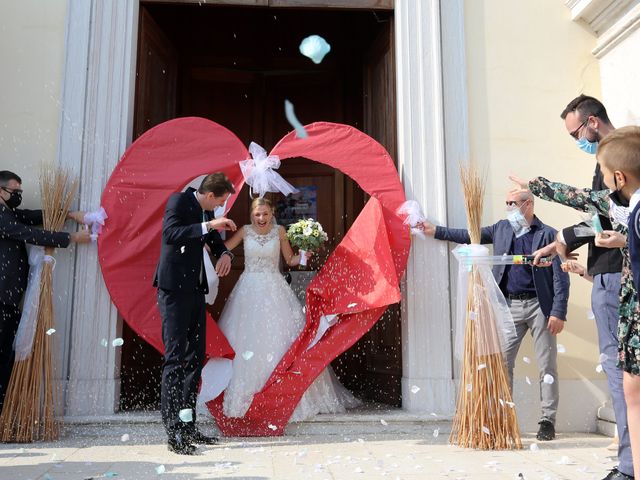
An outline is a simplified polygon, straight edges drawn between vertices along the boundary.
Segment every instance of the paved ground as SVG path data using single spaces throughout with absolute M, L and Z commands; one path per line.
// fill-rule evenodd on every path
M 107 478 L 119 480 L 172 479 L 189 480 L 230 478 L 252 480 L 278 479 L 328 480 L 337 479 L 356 480 L 383 479 L 387 480 L 438 479 L 524 479 L 528 480 L 577 479 L 602 479 L 614 463 L 613 453 L 605 448 L 610 442 L 609 438 L 592 434 L 562 434 L 553 442 L 536 442 L 533 435 L 524 435 L 525 449 L 519 451 L 485 452 L 461 449 L 447 445 L 448 425 L 430 425 L 416 432 L 402 433 L 385 433 L 385 425 L 379 423 L 379 433 L 291 435 L 279 438 L 225 439 L 219 446 L 199 448 L 198 455 L 193 457 L 178 456 L 167 451 L 159 425 L 130 425 L 77 426 L 67 430 L 65 438 L 56 442 L 25 445 L 0 444 L 0 480 L 77 480 Z M 349 431 L 348 425 L 341 432 Z

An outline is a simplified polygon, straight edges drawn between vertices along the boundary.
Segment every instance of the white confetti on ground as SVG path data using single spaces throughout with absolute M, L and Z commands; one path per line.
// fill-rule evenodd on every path
M 524 355 L 523 359 L 522 359 L 524 363 L 529 364 L 531 363 L 531 359 L 529 357 L 525 356 Z
M 193 413 L 192 409 L 188 408 L 186 409 L 181 409 L 179 412 L 179 417 L 181 421 L 185 423 L 189 423 L 193 421 Z
M 56 330 L 52 328 L 51 328 L 46 331 L 46 334 L 50 336 L 51 335 L 56 332 Z
M 112 341 L 112 346 L 115 347 L 119 347 L 123 345 L 124 344 L 124 340 L 121 338 L 117 338 Z
M 162 474 L 166 472 L 166 469 L 164 465 L 160 465 L 156 467 L 155 470 L 158 475 Z
M 545 374 L 543 378 L 543 382 L 547 384 L 552 384 L 556 381 L 555 380 L 553 376 L 549 374 Z
M 254 352 L 250 351 L 246 351 L 242 353 L 242 357 L 247 361 L 251 359 L 254 355 Z
M 529 377 L 527 375 L 525 378 L 525 382 L 526 381 L 528 385 L 531 385 L 532 383 Z
M 566 349 L 564 345 L 562 344 L 557 344 L 557 352 L 560 353 L 566 353 Z
M 556 463 L 556 464 L 563 465 L 572 465 L 576 463 L 567 456 L 562 456 Z
M 602 373 L 603 372 L 603 368 L 601 364 L 598 364 L 596 367 L 595 371 L 598 373 Z
M 420 391 L 420 387 L 419 387 L 415 385 L 411 387 L 411 393 L 415 394 L 419 392 Z
M 532 443 L 529 448 L 531 452 L 532 451 L 539 451 L 539 447 L 536 443 Z
M 121 437 L 121 442 L 127 442 L 131 439 L 130 438 L 129 434 L 123 434 Z

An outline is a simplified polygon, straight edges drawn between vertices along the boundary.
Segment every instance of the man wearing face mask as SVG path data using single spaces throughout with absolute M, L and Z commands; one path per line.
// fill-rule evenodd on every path
M 20 304 L 27 285 L 29 268 L 27 252 L 25 244 L 30 244 L 51 247 L 66 247 L 71 243 L 86 243 L 90 241 L 90 233 L 87 229 L 73 233 L 48 231 L 33 227 L 43 223 L 42 210 L 31 210 L 19 209 L 22 199 L 21 178 L 11 171 L 0 171 L 0 412 L 1 412 L 14 361 L 13 344 L 21 315 Z M 81 223 L 85 214 L 81 212 L 70 212 L 68 217 Z
M 587 272 L 593 279 L 591 306 L 595 318 L 598 335 L 599 351 L 603 359 L 601 363 L 606 376 L 614 410 L 619 441 L 618 448 L 619 466 L 612 470 L 603 480 L 624 480 L 633 478 L 633 465 L 627 423 L 627 407 L 624 398 L 622 370 L 617 368 L 618 343 L 617 339 L 619 295 L 621 281 L 622 257 L 619 249 L 597 247 L 594 242 L 594 237 L 578 237 L 575 232 L 577 227 L 585 226 L 585 223 L 565 228 L 558 233 L 556 248 L 560 256 L 567 257 L 568 253 L 588 242 Z M 561 114 L 567 131 L 582 151 L 593 156 L 594 161 L 599 141 L 615 130 L 602 103 L 593 97 L 581 95 L 570 101 Z M 535 196 L 567 205 L 570 201 L 560 190 L 560 185 L 540 177 L 527 182 L 512 175 L 511 179 L 523 189 L 530 189 Z M 617 220 L 626 220 L 628 202 L 616 190 L 608 196 L 614 204 L 609 213 Z M 607 190 L 599 164 L 596 163 L 592 184 L 592 191 Z M 603 230 L 614 230 L 609 217 L 599 215 L 598 218 Z M 539 255 L 547 255 L 552 252 L 543 249 Z
M 510 384 L 513 388 L 513 370 L 520 345 L 527 331 L 531 331 L 538 365 L 542 414 L 539 421 L 538 440 L 551 440 L 555 438 L 555 421 L 559 398 L 557 367 L 557 350 L 556 335 L 562 331 L 566 317 L 569 289 L 569 275 L 562 271 L 560 259 L 556 257 L 549 268 L 526 265 L 494 265 L 493 274 L 509 305 L 516 329 L 516 337 L 509 340 L 505 353 Z M 530 192 L 516 193 L 509 192 L 506 199 L 506 219 L 481 229 L 481 244 L 493 244 L 494 255 L 529 255 L 534 251 L 553 242 L 557 233 L 554 229 L 542 223 L 534 214 L 534 198 Z M 458 243 L 470 243 L 470 238 L 467 230 L 442 227 L 424 221 L 422 228 L 425 233 L 439 240 L 446 240 Z M 554 380 L 551 384 L 542 380 L 549 374 Z

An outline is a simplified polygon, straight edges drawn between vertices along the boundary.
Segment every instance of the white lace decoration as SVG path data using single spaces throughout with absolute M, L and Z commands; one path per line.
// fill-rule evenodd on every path
M 275 170 L 279 168 L 281 163 L 278 156 L 267 156 L 267 151 L 253 141 L 248 148 L 252 158 L 244 160 L 239 163 L 245 182 L 250 186 L 250 193 L 251 197 L 256 192 L 261 198 L 268 192 L 280 192 L 286 196 L 292 193 L 296 193 L 300 191 L 290 184 L 279 174 Z

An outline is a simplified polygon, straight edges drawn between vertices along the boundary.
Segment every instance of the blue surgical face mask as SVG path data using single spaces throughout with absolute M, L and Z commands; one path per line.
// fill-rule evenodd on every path
M 519 208 L 514 208 L 507 211 L 507 219 L 511 225 L 517 238 L 529 232 L 531 229 L 525 217 Z
M 590 142 L 586 137 L 582 137 L 576 141 L 577 147 L 586 153 L 590 154 L 595 155 L 597 150 L 598 145 L 599 141 Z

